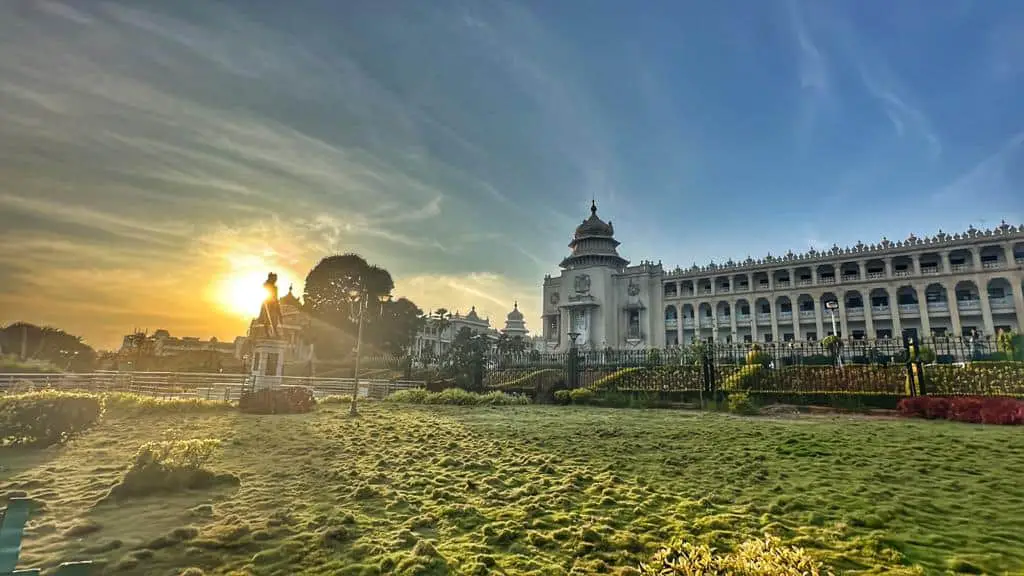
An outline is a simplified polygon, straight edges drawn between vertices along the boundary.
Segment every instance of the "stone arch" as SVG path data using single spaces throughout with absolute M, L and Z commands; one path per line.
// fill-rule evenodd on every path
M 732 307 L 728 301 L 722 300 L 716 304 L 715 310 L 715 314 L 718 318 L 731 316 L 732 311 Z
M 970 250 L 963 248 L 951 250 L 948 257 L 949 259 L 951 271 L 955 272 L 959 272 L 972 269 L 977 264 L 973 262 L 973 256 Z
M 907 285 L 902 285 L 896 291 L 897 305 L 918 305 L 919 299 L 917 291 L 913 286 Z
M 1007 266 L 1006 257 L 1006 252 L 1004 248 L 998 245 L 983 245 L 979 251 L 980 265 L 983 268 L 1001 268 Z
M 954 290 L 957 303 L 958 302 L 971 301 L 980 300 L 980 293 L 977 284 L 971 280 L 961 280 L 955 285 Z
M 854 309 L 863 308 L 864 304 L 862 293 L 858 290 L 846 290 L 843 295 L 843 305 L 847 310 Z
M 766 297 L 760 297 L 755 300 L 754 306 L 754 312 L 757 314 L 770 314 L 773 308 L 770 302 Z
M 786 295 L 781 295 L 776 298 L 775 304 L 776 304 L 775 308 L 779 313 L 784 313 L 792 312 L 793 301 Z
M 674 304 L 670 304 L 665 307 L 664 320 L 678 320 L 678 312 L 676 307 Z
M 840 266 L 840 275 L 842 280 L 845 281 L 859 280 L 861 273 L 859 262 L 843 262 Z
M 872 308 L 883 308 L 888 309 L 891 304 L 890 299 L 890 295 L 887 289 L 882 287 L 871 289 L 869 297 Z
M 735 304 L 736 314 L 739 315 L 743 314 L 749 315 L 753 313 L 753 311 L 748 300 L 743 298 L 737 300 Z M 744 313 L 744 309 L 746 307 L 747 311 Z
M 681 315 L 683 319 L 693 319 L 695 316 L 695 312 L 694 308 L 692 304 L 686 303 L 681 306 Z
M 1013 285 L 1007 278 L 1000 276 L 989 279 L 986 285 L 986 292 L 988 296 L 990 309 L 994 312 L 1005 313 L 1014 311 L 1013 290 Z
M 814 311 L 816 307 L 814 298 L 810 294 L 802 293 L 797 298 L 797 303 L 799 311 Z

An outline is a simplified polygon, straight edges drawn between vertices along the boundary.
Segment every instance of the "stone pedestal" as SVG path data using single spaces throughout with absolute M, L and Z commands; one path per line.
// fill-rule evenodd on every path
M 254 390 L 278 388 L 282 382 L 285 356 L 287 351 L 287 341 L 275 339 L 257 339 L 254 343 L 250 371 L 253 381 Z

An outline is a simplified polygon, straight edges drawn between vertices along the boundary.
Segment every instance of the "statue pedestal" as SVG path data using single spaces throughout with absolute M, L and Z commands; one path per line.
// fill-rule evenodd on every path
M 282 382 L 285 355 L 287 351 L 287 341 L 275 339 L 257 339 L 254 343 L 252 361 L 250 372 L 255 390 L 278 388 Z

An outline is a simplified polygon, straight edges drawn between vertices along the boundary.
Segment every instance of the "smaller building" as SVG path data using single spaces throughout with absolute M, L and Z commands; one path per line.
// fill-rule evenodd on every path
M 442 356 L 448 351 L 453 340 L 464 329 L 468 329 L 472 335 L 484 335 L 489 339 L 492 345 L 496 345 L 502 335 L 512 338 L 519 338 L 528 343 L 528 348 L 532 349 L 535 345 L 528 332 L 523 314 L 518 310 L 518 303 L 514 302 L 513 310 L 507 314 L 504 327 L 500 330 L 493 327 L 488 318 L 481 318 L 474 307 L 466 314 L 433 314 L 428 317 L 424 326 L 417 335 L 414 349 L 421 355 L 432 356 Z
M 159 329 L 149 335 L 144 332 L 135 332 L 124 337 L 119 353 L 123 355 L 131 353 L 140 353 L 148 356 L 167 357 L 196 352 L 213 352 L 237 357 L 240 338 L 236 338 L 234 342 L 221 342 L 215 337 L 208 340 L 203 340 L 198 337 L 173 337 L 166 329 Z

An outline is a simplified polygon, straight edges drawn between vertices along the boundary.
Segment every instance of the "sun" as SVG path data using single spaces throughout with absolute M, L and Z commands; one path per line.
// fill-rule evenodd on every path
M 235 271 L 223 277 L 215 290 L 215 298 L 219 306 L 229 313 L 248 318 L 258 316 L 261 306 L 267 295 L 263 285 L 269 272 L 273 271 L 278 274 L 277 284 L 280 297 L 287 293 L 288 287 L 292 282 L 288 272 L 270 267 L 266 267 L 259 269 L 255 268 L 243 271 Z

